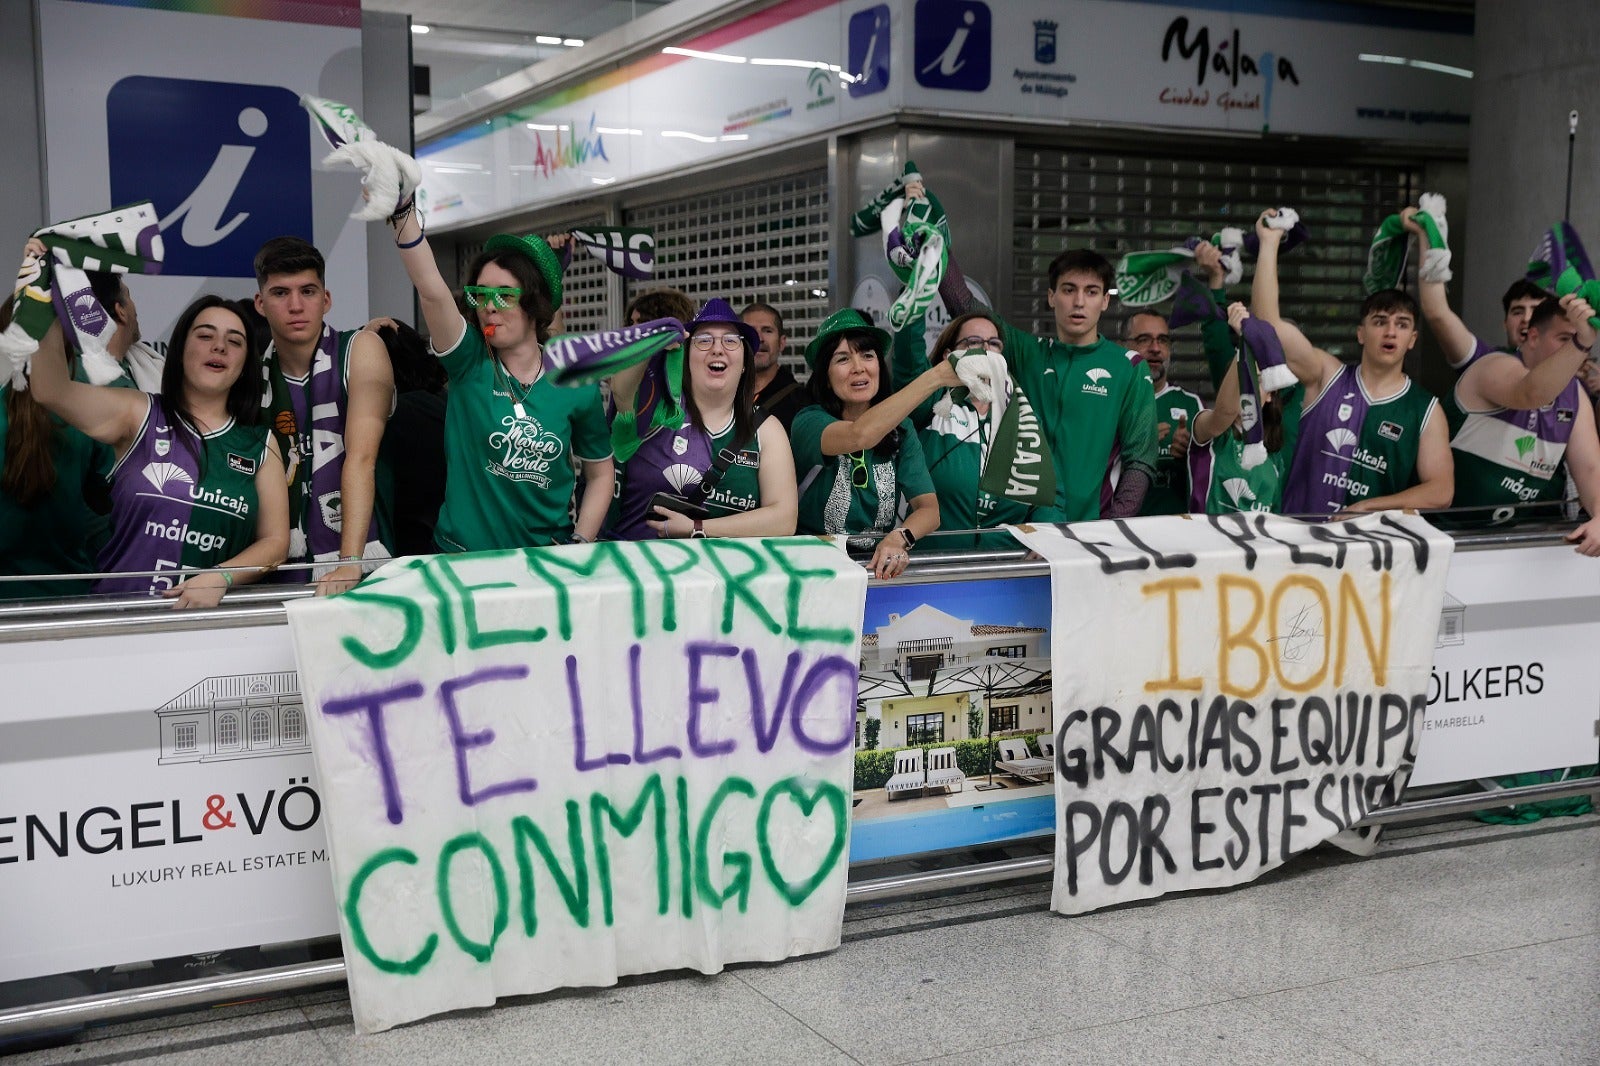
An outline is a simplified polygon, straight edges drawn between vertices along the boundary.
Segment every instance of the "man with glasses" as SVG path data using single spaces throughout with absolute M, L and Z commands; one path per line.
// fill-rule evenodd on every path
M 1141 311 L 1130 316 L 1124 327 L 1124 344 L 1140 355 L 1149 371 L 1154 391 L 1158 437 L 1158 454 L 1151 486 L 1144 499 L 1140 515 L 1185 514 L 1189 508 L 1190 482 L 1187 459 L 1191 425 L 1204 404 L 1199 396 L 1171 383 L 1168 377 L 1172 340 L 1167 319 L 1157 311 Z
M 291 540 L 287 563 L 321 563 L 313 571 L 288 570 L 283 577 L 289 581 L 316 580 L 319 596 L 344 591 L 361 579 L 362 567 L 355 560 L 387 557 L 374 522 L 376 461 L 386 422 L 394 406 L 394 378 L 384 345 L 374 332 L 336 331 L 324 321 L 333 299 L 325 284 L 325 262 L 319 250 L 299 237 L 283 236 L 267 241 L 253 260 L 258 284 L 255 304 L 272 334 L 263 362 L 268 385 L 262 401 L 283 455 L 290 484 Z

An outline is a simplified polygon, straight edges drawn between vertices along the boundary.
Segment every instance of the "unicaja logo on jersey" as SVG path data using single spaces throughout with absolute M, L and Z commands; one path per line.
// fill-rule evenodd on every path
M 1223 481 L 1223 487 L 1235 506 L 1244 509 L 1246 504 L 1255 502 L 1257 498 L 1250 488 L 1247 480 L 1243 478 L 1230 478 Z
M 1336 452 L 1341 452 L 1355 444 L 1358 438 L 1354 432 L 1345 427 L 1339 427 L 1327 432 L 1325 436 L 1328 443 Z
M 1105 368 L 1095 367 L 1084 372 L 1089 381 L 1082 386 L 1082 391 L 1104 396 L 1108 394 L 1108 387 L 1100 383 L 1111 376 L 1111 372 Z
M 184 484 L 193 485 L 193 478 L 188 472 L 178 465 L 171 463 L 148 463 L 142 472 L 144 477 L 159 491 L 164 491 L 166 485 L 174 481 Z
M 151 199 L 158 214 L 166 252 L 163 274 L 184 276 L 251 277 L 253 254 L 266 239 L 285 234 L 313 237 L 310 142 L 296 93 L 281 87 L 133 75 L 114 84 L 106 98 L 110 189 L 112 203 Z

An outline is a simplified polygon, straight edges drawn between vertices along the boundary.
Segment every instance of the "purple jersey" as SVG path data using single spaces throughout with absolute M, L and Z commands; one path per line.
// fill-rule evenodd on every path
M 214 433 L 199 435 L 168 414 L 158 396 L 151 395 L 145 422 L 112 473 L 112 535 L 96 563 L 101 571 L 177 571 L 214 566 L 239 553 L 255 541 L 258 501 L 254 478 L 266 452 L 268 429 L 241 425 L 232 420 Z M 158 594 L 176 584 L 176 573 L 102 579 L 95 585 L 95 592 Z

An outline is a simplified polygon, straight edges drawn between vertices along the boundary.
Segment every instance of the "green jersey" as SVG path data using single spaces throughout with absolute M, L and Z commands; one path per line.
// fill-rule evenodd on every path
M 43 498 L 26 507 L 8 494 L 0 493 L 0 573 L 10 576 L 86 573 L 91 570 L 90 534 L 100 523 L 85 499 L 85 490 L 95 482 L 103 484 L 114 457 L 111 450 L 53 416 L 49 416 L 53 431 L 51 451 L 55 475 L 54 489 Z M 0 600 L 19 598 L 61 597 L 89 592 L 89 581 L 0 581 Z M 6 400 L 11 386 L 0 386 L 0 456 L 3 456 L 9 427 Z
M 597 386 L 559 387 L 543 373 L 532 385 L 524 386 L 506 371 L 477 326 L 468 324 L 453 349 L 438 354 L 450 380 L 445 421 L 446 491 L 434 537 L 445 551 L 470 551 L 538 546 L 567 542 L 572 530 L 570 507 L 576 480 L 573 461 L 598 461 L 611 457 L 610 436 Z
M 1137 469 L 1154 478 L 1158 447 L 1155 397 L 1147 368 L 1136 355 L 1104 337 L 1089 345 L 1077 346 L 1029 335 L 1004 323 L 1005 358 L 1038 414 L 1053 454 L 1057 477 L 1057 505 L 1067 522 L 1100 518 L 1103 490 L 1116 469 Z
M 1192 443 L 1186 458 L 1192 487 L 1189 509 L 1194 513 L 1221 514 L 1240 512 L 1276 512 L 1280 508 L 1283 484 L 1291 453 L 1286 447 L 1268 455 L 1267 460 L 1251 469 L 1244 468 L 1242 461 L 1246 441 L 1230 427 L 1220 436 L 1203 444 Z
M 1140 515 L 1179 514 L 1189 512 L 1190 482 L 1189 469 L 1185 458 L 1170 454 L 1170 447 L 1180 427 L 1192 428 L 1195 418 L 1204 406 L 1199 396 L 1168 382 L 1155 396 L 1159 454 L 1151 485 L 1140 511 Z
M 1237 353 L 1233 335 L 1226 321 L 1212 320 L 1203 324 L 1201 328 L 1203 350 L 1207 363 L 1213 390 L 1217 389 Z M 1287 458 L 1293 455 L 1297 443 L 1304 396 L 1304 385 L 1298 383 L 1282 394 L 1282 421 L 1283 439 L 1281 454 Z M 1221 308 L 1227 306 L 1224 290 L 1212 290 L 1213 298 Z
M 1019 547 L 1014 539 L 1004 532 L 966 537 L 945 536 L 946 531 L 983 530 L 1010 524 L 1063 521 L 1062 513 L 1055 507 L 1031 507 L 1014 500 L 994 496 L 978 487 L 988 455 L 990 424 L 971 404 L 952 405 L 948 415 L 940 416 L 934 410 L 943 390 L 924 401 L 912 414 L 940 507 L 940 536 L 929 541 L 930 548 L 1006 550 Z M 895 335 L 893 371 L 895 387 L 903 387 L 928 368 L 923 321 L 918 319 Z
M 790 431 L 800 492 L 797 532 L 804 534 L 887 532 L 897 526 L 904 502 L 934 492 L 918 435 L 908 419 L 900 425 L 901 441 L 893 459 L 881 460 L 871 451 L 831 456 L 822 454 L 821 437 L 828 426 L 840 420 L 817 405 L 799 412 Z
M 1577 423 L 1579 405 L 1590 402 L 1574 377 L 1551 404 L 1535 410 L 1516 410 L 1498 407 L 1468 412 L 1459 398 L 1459 382 L 1442 401 L 1451 432 L 1455 474 L 1454 506 L 1514 508 L 1521 504 L 1562 502 L 1566 488 L 1565 451 Z M 1501 513 L 1466 516 L 1466 521 L 1504 520 L 1520 513 L 1514 510 Z M 1520 517 L 1536 513 L 1522 507 Z

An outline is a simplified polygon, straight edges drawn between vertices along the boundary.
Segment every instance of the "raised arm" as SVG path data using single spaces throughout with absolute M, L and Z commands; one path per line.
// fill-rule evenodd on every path
M 94 440 L 113 446 L 120 456 L 138 433 L 149 407 L 148 396 L 136 390 L 98 386 L 72 380 L 61 325 L 58 320 L 51 325 L 33 357 L 29 386 L 39 403 Z
M 892 366 L 893 380 L 897 382 L 911 382 L 929 368 L 925 330 L 925 317 L 919 317 L 894 334 L 892 347 L 893 353 Z M 923 428 L 929 424 L 938 395 L 937 391 L 930 394 L 919 403 L 909 416 L 916 427 Z
M 1286 362 L 1299 380 L 1306 385 L 1312 397 L 1320 393 L 1325 384 L 1343 365 L 1338 359 L 1314 346 L 1297 327 L 1283 320 L 1279 304 L 1278 254 L 1284 231 L 1266 226 L 1266 219 L 1276 215 L 1276 209 L 1268 209 L 1257 219 L 1256 230 L 1260 243 L 1252 285 L 1251 313 L 1270 323 L 1276 331 L 1284 350 Z
M 1424 317 L 1436 337 L 1447 360 L 1452 367 L 1458 367 L 1472 356 L 1477 344 L 1476 337 L 1449 305 L 1445 281 L 1419 280 L 1419 303 Z M 1426 230 L 1413 219 L 1419 209 L 1413 206 L 1402 209 L 1401 215 L 1405 228 L 1416 236 L 1419 251 L 1418 260 L 1423 260 L 1432 246 Z
M 393 405 L 395 391 L 393 370 L 383 343 L 376 333 L 362 330 L 351 341 L 347 407 L 343 438 L 345 454 L 341 475 L 341 524 L 340 555 L 346 559 L 360 559 L 366 550 L 376 494 L 375 471 L 378 452 Z M 318 596 L 345 591 L 361 579 L 362 569 L 358 563 L 341 564 L 317 581 Z
M 637 413 L 637 394 L 651 363 L 646 361 L 624 369 L 607 379 L 612 400 L 618 412 Z
M 1196 415 L 1193 428 L 1193 443 L 1204 444 L 1218 438 L 1230 430 L 1240 412 L 1240 391 L 1238 359 L 1236 354 L 1217 383 L 1217 391 L 1211 408 L 1203 409 Z M 1242 303 L 1235 302 L 1228 307 L 1229 324 L 1236 333 L 1249 312 Z
M 821 437 L 821 454 L 828 456 L 857 452 L 874 447 L 910 416 L 925 399 L 936 394 L 939 390 L 956 386 L 960 382 L 949 359 L 923 372 L 911 382 L 871 408 L 855 421 L 836 421 L 827 426 Z M 825 365 L 816 372 L 827 373 Z
M 1519 410 L 1536 410 L 1553 402 L 1582 368 L 1595 341 L 1595 331 L 1588 323 L 1595 310 L 1576 293 L 1560 298 L 1567 321 L 1550 320 L 1544 329 L 1571 329 L 1573 337 L 1561 349 L 1535 367 L 1528 368 L 1521 361 L 1509 356 L 1488 356 L 1478 361 L 1464 373 L 1460 384 L 1466 401 L 1482 400 L 1493 406 Z
M 444 280 L 414 210 L 405 215 L 395 232 L 398 254 L 417 293 L 433 349 L 438 352 L 449 352 L 460 339 L 466 327 L 466 323 L 455 303 L 454 296 Z

